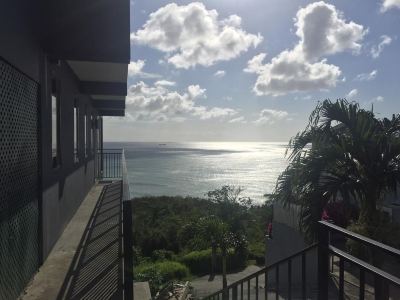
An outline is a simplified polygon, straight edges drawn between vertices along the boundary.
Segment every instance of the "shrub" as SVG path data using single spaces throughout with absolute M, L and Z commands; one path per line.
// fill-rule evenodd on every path
M 379 226 L 374 226 L 357 222 L 352 223 L 347 229 L 353 232 L 370 238 L 388 245 L 396 248 L 400 248 L 400 226 L 387 220 L 386 218 L 382 217 Z M 349 239 L 346 243 L 347 248 L 351 254 L 361 259 L 370 261 L 372 258 L 372 253 L 370 248 L 356 241 Z
M 149 281 L 150 286 L 152 294 L 154 294 L 165 284 L 170 281 L 184 279 L 190 275 L 189 269 L 184 265 L 178 262 L 172 261 L 161 261 L 163 262 L 147 263 L 137 266 L 134 270 L 134 274 L 135 280 L 140 281 Z
M 248 248 L 249 252 L 248 258 L 251 260 L 255 260 L 257 265 L 264 265 L 265 263 L 265 245 L 264 243 L 256 242 L 255 243 L 251 243 Z
M 157 250 L 154 250 L 152 253 L 152 259 L 155 261 L 174 260 L 175 260 L 175 253 L 172 251 L 161 249 Z
M 211 265 L 211 249 L 207 249 L 205 250 L 197 251 L 193 251 L 181 257 L 180 261 L 184 264 L 190 269 L 191 273 L 198 275 L 202 275 L 210 273 Z M 227 271 L 234 271 L 245 267 L 247 257 L 238 253 L 237 253 L 232 249 L 228 251 L 227 262 Z M 220 253 L 217 253 L 216 266 L 216 272 L 222 272 L 222 257 Z

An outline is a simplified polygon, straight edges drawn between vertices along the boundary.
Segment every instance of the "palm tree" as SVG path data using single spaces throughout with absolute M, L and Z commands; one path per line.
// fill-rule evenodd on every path
M 386 118 L 380 119 L 376 118 L 373 112 L 361 109 L 357 103 L 350 103 L 344 99 L 333 102 L 326 100 L 318 104 L 315 110 L 311 113 L 307 127 L 290 140 L 288 150 L 290 150 L 288 167 L 279 177 L 273 197 L 274 201 L 282 201 L 285 205 L 296 204 L 301 206 L 300 221 L 300 227 L 306 232 L 309 237 L 315 237 L 317 221 L 321 219 L 321 214 L 326 204 L 331 201 L 356 202 L 360 210 L 358 222 L 372 228 L 379 223 L 380 216 L 378 208 L 380 203 L 388 193 L 395 192 L 400 181 L 400 115 L 393 115 L 391 119 Z
M 211 268 L 209 280 L 210 281 L 214 280 L 216 267 L 217 250 L 221 240 L 223 239 L 224 235 L 227 230 L 227 225 L 223 222 L 217 217 L 212 215 L 212 216 L 201 218 L 197 224 L 198 234 L 201 240 L 206 241 L 211 247 Z
M 368 111 L 360 108 L 358 104 L 349 102 L 343 99 L 334 102 L 326 100 L 318 104 L 315 110 L 311 113 L 307 127 L 289 141 L 289 164 L 285 171 L 279 176 L 273 197 L 274 201 L 281 201 L 287 206 L 294 204 L 300 205 L 300 228 L 305 231 L 308 237 L 315 238 L 317 222 L 321 219 L 322 211 L 328 202 L 340 201 L 345 204 L 355 202 L 360 209 L 358 223 L 363 225 L 368 235 L 373 238 L 380 239 L 374 233 L 374 228 L 379 226 L 382 216 L 379 212 L 379 206 L 387 194 L 395 192 L 400 181 L 400 114 L 394 115 L 390 119 L 386 118 L 380 119 L 376 118 L 372 110 Z M 376 299 L 384 299 L 384 289 L 380 280 L 376 278 Z M 379 255 L 372 254 L 372 261 L 375 265 L 380 266 Z

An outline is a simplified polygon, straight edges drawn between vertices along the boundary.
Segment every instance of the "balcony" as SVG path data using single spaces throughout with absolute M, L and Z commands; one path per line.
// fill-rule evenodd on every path
M 124 153 L 123 149 L 105 149 L 98 152 L 96 158 L 96 183 L 85 199 L 68 225 L 46 261 L 27 288 L 22 299 L 133 299 L 132 252 L 132 233 L 131 229 L 132 223 L 129 190 Z

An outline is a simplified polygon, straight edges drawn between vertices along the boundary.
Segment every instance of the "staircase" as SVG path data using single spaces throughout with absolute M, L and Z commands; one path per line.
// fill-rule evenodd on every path
M 320 300 L 333 299 L 400 299 L 400 281 L 399 274 L 393 274 L 389 272 L 351 255 L 345 251 L 343 246 L 336 245 L 333 241 L 351 239 L 369 248 L 383 257 L 392 259 L 400 265 L 400 250 L 394 248 L 365 237 L 324 221 L 319 222 L 318 242 L 290 256 L 271 264 L 247 277 L 228 285 L 226 289 L 222 289 L 204 298 L 206 300 L 239 300 L 284 299 L 316 299 Z M 317 266 L 318 282 L 314 284 L 307 280 L 307 263 L 311 260 L 317 260 Z M 286 277 L 283 281 L 280 273 L 285 273 Z M 285 284 L 280 283 L 281 279 Z M 284 267 L 286 272 L 282 272 Z

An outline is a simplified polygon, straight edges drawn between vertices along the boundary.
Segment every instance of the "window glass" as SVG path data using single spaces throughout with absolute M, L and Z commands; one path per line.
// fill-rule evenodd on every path
M 87 107 L 85 107 L 84 122 L 84 146 L 85 152 L 85 156 L 86 158 L 88 154 L 88 150 L 87 147 L 88 149 L 87 138 Z
M 79 149 L 79 109 L 78 102 L 79 101 L 75 100 L 74 105 L 74 160 L 75 162 L 79 162 L 78 147 Z
M 56 80 L 52 80 L 51 93 L 51 135 L 52 155 L 53 167 L 57 167 L 60 163 L 59 150 L 59 136 L 60 128 L 59 130 L 60 122 L 60 116 L 59 93 Z

